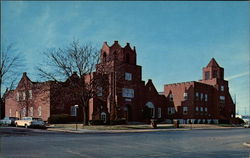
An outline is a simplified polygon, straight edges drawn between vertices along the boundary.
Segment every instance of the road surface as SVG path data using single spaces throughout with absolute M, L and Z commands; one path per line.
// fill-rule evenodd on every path
M 88 158 L 108 158 L 112 157 L 117 158 L 121 157 L 122 158 L 131 157 L 146 158 L 150 157 L 157 158 L 164 158 L 168 157 L 179 158 L 211 158 L 215 157 L 222 158 L 250 158 L 250 148 L 243 145 L 243 143 L 250 140 L 250 129 L 239 128 L 231 129 L 208 129 L 200 130 L 178 131 L 151 132 L 139 133 L 132 133 L 94 134 L 80 134 L 57 132 L 35 129 L 28 129 L 12 127 L 0 127 L 0 158 L 71 158 L 75 158 L 79 157 Z

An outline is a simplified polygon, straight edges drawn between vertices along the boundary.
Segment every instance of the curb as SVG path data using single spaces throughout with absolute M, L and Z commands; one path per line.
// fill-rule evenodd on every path
M 153 132 L 170 131 L 187 131 L 191 129 L 155 129 L 139 130 L 94 130 L 86 131 L 88 130 L 84 131 L 79 130 L 77 131 L 72 130 L 56 129 L 48 129 L 48 131 L 52 131 L 63 132 L 71 133 L 88 134 L 95 134 L 110 133 L 110 134 L 115 133 L 136 133 Z
M 174 131 L 182 131 L 199 130 L 204 130 L 204 129 L 208 130 L 225 129 L 231 129 L 233 128 L 224 127 L 222 128 L 189 128 L 181 128 L 163 129 L 143 129 L 125 130 L 90 130 L 84 129 L 86 130 L 81 130 L 81 129 L 77 131 L 73 129 L 68 129 L 70 130 L 65 129 L 55 128 L 49 128 L 46 130 L 50 131 L 61 132 L 69 133 L 86 134 L 107 134 L 124 133 L 140 133 L 153 132 L 157 132 Z M 250 147 L 250 144 L 249 145 Z

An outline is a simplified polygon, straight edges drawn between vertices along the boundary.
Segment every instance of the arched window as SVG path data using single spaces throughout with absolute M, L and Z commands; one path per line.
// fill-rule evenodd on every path
M 38 115 L 39 117 L 42 116 L 42 107 L 40 105 L 38 108 Z
M 24 118 L 26 115 L 26 109 L 25 106 L 22 110 L 22 114 Z
M 107 56 L 106 52 L 104 52 L 103 55 L 103 62 L 106 62 L 107 58 L 106 60 Z
M 155 116 L 155 107 L 153 103 L 151 102 L 147 102 L 146 105 L 146 107 L 150 109 L 151 117 L 152 118 L 156 117 Z
M 103 112 L 101 114 L 101 121 L 102 119 L 105 124 L 107 119 L 106 117 L 106 113 L 104 112 Z
M 33 107 L 30 107 L 30 116 L 33 117 Z
M 126 63 L 129 63 L 130 57 L 129 58 L 129 53 L 126 53 Z

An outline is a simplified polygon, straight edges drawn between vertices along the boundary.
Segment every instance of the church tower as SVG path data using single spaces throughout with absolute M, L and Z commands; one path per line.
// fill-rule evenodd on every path
M 229 91 L 228 81 L 226 80 L 224 80 L 224 68 L 220 67 L 219 65 L 214 58 L 212 58 L 206 67 L 203 68 L 203 78 L 200 82 L 213 86 L 215 89 L 213 93 L 213 100 L 214 106 L 218 109 L 218 113 L 220 116 L 224 116 L 226 118 L 234 117 L 235 113 L 235 104 L 234 104 L 230 94 Z
M 213 57 L 205 68 L 203 68 L 203 80 L 210 80 L 215 78 L 219 79 L 224 80 L 224 69 L 221 67 L 219 65 Z
M 110 46 L 105 41 L 100 52 L 100 63 L 96 67 L 96 72 L 103 72 L 108 75 L 109 81 L 109 87 L 107 101 L 107 108 L 110 115 L 110 120 L 115 120 L 123 118 L 127 119 L 128 121 L 132 121 L 136 116 L 135 112 L 137 107 L 134 105 L 138 105 L 138 98 L 136 97 L 140 91 L 138 90 L 138 86 L 143 84 L 141 80 L 142 76 L 141 73 L 141 66 L 137 65 L 136 60 L 136 51 L 135 47 L 131 48 L 130 44 L 128 42 L 123 48 L 117 41 L 113 41 L 115 42 Z

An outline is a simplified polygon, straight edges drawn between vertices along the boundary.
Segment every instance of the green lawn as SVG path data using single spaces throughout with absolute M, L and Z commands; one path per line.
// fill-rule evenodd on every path
M 95 125 L 83 126 L 82 124 L 78 124 L 78 129 L 82 129 L 97 130 L 121 130 L 138 129 L 151 129 L 153 128 L 149 125 Z M 71 129 L 75 129 L 76 127 L 76 125 L 74 124 L 55 124 L 54 127 L 56 128 Z M 159 129 L 162 129 L 173 128 L 173 125 L 169 124 L 171 125 L 167 125 L 161 126 L 163 125 L 158 126 Z

